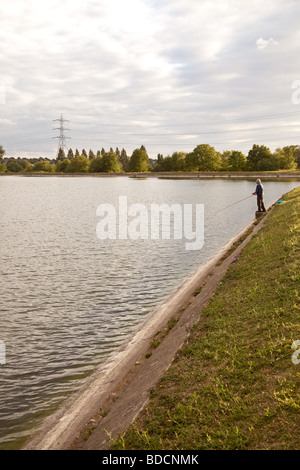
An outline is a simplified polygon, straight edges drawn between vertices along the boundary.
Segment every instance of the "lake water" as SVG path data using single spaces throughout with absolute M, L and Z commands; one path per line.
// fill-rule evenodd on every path
M 227 241 L 253 219 L 257 201 L 254 196 L 234 204 L 250 195 L 255 190 L 255 182 L 247 180 L 232 180 L 212 179 L 189 180 L 135 179 L 127 177 L 36 177 L 1 176 L 0 181 L 0 252 L 1 272 L 0 295 L 0 340 L 6 345 L 6 363 L 0 366 L 0 448 L 16 448 L 45 415 L 52 411 L 100 364 L 107 360 L 145 320 L 158 305 L 164 300 L 193 272 L 212 257 Z M 139 203 L 149 207 L 151 203 L 166 204 L 204 204 L 205 210 L 204 248 L 197 251 L 188 251 L 185 247 L 186 240 L 131 240 L 100 240 L 95 233 L 99 219 L 95 213 L 100 204 L 109 203 L 118 208 L 120 195 L 127 196 L 128 205 Z M 266 206 L 299 185 L 299 181 L 273 182 L 264 182 Z

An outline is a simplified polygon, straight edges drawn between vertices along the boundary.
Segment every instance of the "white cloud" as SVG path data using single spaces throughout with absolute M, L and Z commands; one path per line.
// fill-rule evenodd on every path
M 271 38 L 267 40 L 266 40 L 261 37 L 262 38 L 257 39 L 256 44 L 259 50 L 260 49 L 264 49 L 270 46 L 276 46 L 280 43 Z

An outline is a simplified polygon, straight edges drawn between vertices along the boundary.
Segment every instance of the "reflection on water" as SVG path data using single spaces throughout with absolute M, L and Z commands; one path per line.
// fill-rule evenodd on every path
M 6 344 L 6 364 L 0 366 L 0 448 L 17 447 L 19 440 L 26 436 L 45 414 L 54 409 L 99 364 L 108 359 L 109 355 L 116 351 L 155 308 L 181 284 L 187 276 L 214 255 L 219 248 L 253 218 L 256 207 L 255 197 L 249 198 L 227 209 L 219 211 L 254 192 L 254 181 L 238 180 L 188 180 L 136 179 L 121 177 L 110 178 L 64 177 L 0 177 L 0 238 L 1 279 L 0 290 L 0 340 Z M 96 210 L 100 203 L 109 203 L 118 206 L 119 195 L 127 196 L 128 204 L 141 203 L 149 207 L 151 203 L 205 204 L 205 247 L 199 251 L 186 251 L 185 240 L 99 240 L 96 235 Z M 268 182 L 264 182 L 266 206 L 297 186 L 298 182 Z

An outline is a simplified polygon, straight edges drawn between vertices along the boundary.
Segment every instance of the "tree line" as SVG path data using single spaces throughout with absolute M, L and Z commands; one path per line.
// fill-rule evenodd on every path
M 263 171 L 294 170 L 300 167 L 300 146 L 295 145 L 278 148 L 273 154 L 269 148 L 263 145 L 253 145 L 246 157 L 240 150 L 226 150 L 221 153 L 216 151 L 214 147 L 207 144 L 198 145 L 191 153 L 176 152 L 171 156 L 164 157 L 158 154 L 158 163 L 153 171 L 198 171 L 202 172 L 211 171 L 229 171 L 233 172 L 246 171 Z
M 249 151 L 247 156 L 237 150 L 227 150 L 220 153 L 212 146 L 208 144 L 199 144 L 191 153 L 175 152 L 171 155 L 165 156 L 158 154 L 156 159 L 149 158 L 145 146 L 135 149 L 129 157 L 125 149 L 120 150 L 111 148 L 108 152 L 103 148 L 95 153 L 90 149 L 88 153 L 84 148 L 82 151 L 70 149 L 66 152 L 60 148 L 56 159 L 52 159 L 4 158 L 5 150 L 0 145 L 0 173 L 35 172 L 58 173 L 97 173 L 156 172 L 203 172 L 226 171 L 232 172 L 249 171 L 265 171 L 294 170 L 300 167 L 300 146 L 294 145 L 278 148 L 272 153 L 269 148 L 263 145 L 254 145 Z

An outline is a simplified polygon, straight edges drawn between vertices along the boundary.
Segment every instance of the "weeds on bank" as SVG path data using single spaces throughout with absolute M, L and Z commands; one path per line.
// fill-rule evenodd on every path
M 173 317 L 167 322 L 167 326 L 162 330 L 159 330 L 154 336 L 152 340 L 153 341 L 150 341 L 149 347 L 145 355 L 146 359 L 147 358 L 151 357 L 152 353 L 152 351 L 158 347 L 161 342 L 165 337 L 168 334 L 178 321 L 180 319 L 177 317 Z
M 134 449 L 300 449 L 298 437 L 300 421 L 300 364 L 296 365 L 291 361 L 293 341 L 300 340 L 299 307 L 300 187 L 284 196 L 287 204 L 275 207 L 261 230 L 242 251 L 238 263 L 232 263 L 217 291 L 201 314 L 200 320 L 193 328 L 188 341 L 178 352 L 171 366 L 153 390 L 147 407 L 133 426 L 118 440 L 113 442 L 113 448 Z

